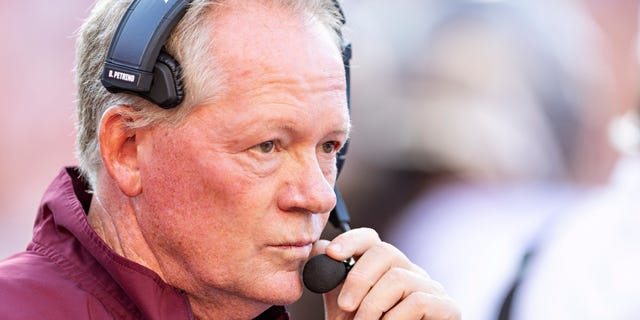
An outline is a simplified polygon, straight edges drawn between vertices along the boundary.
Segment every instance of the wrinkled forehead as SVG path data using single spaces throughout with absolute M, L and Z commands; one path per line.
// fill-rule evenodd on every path
M 219 53 L 235 58 L 247 57 L 248 60 L 258 58 L 267 51 L 273 53 L 288 47 L 286 42 L 292 39 L 304 40 L 305 38 L 322 39 L 325 44 L 333 44 L 322 50 L 327 50 L 331 47 L 336 57 L 340 57 L 340 42 L 336 40 L 336 31 L 321 21 L 318 16 L 314 16 L 309 12 L 299 8 L 293 8 L 285 6 L 266 5 L 253 1 L 233 1 L 228 5 L 216 11 L 209 19 L 213 28 L 212 33 L 212 40 L 214 47 L 219 49 Z M 296 50 L 290 53 L 302 54 L 306 53 Z M 249 51 L 252 47 L 259 48 L 259 51 Z M 296 44 L 301 45 L 304 41 L 297 41 Z M 257 57 L 250 54 L 257 53 Z M 295 63 L 295 61 L 288 61 L 288 63 Z M 306 49 L 300 46 L 300 50 Z
M 301 16 L 298 12 L 277 6 L 266 6 L 251 2 L 238 5 L 236 1 L 231 1 L 234 5 L 224 9 L 209 18 L 214 28 L 211 35 L 211 53 L 217 60 L 217 68 L 222 68 L 229 86 L 241 86 L 247 80 L 259 80 L 265 82 L 265 87 L 272 83 L 278 83 L 284 78 L 293 79 L 306 77 L 310 85 L 329 87 L 346 91 L 345 71 L 339 46 L 334 41 L 334 31 L 322 24 L 318 19 Z

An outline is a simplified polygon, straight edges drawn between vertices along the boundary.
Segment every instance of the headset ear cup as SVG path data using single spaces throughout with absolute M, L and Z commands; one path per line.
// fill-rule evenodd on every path
M 168 106 L 161 106 L 164 107 L 174 107 L 180 104 L 184 100 L 185 94 L 182 69 L 180 65 L 171 55 L 164 51 L 161 51 L 158 57 L 156 64 L 156 68 L 160 69 L 164 69 L 163 66 L 169 69 L 171 74 L 171 78 L 175 88 L 175 99 L 171 99 L 174 101 Z

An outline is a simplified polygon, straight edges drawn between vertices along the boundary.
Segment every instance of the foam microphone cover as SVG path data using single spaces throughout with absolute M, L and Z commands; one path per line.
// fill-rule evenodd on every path
M 303 281 L 306 287 L 311 291 L 317 293 L 325 293 L 335 288 L 345 279 L 350 268 L 348 264 L 344 262 L 335 260 L 329 257 L 325 254 L 321 254 L 313 257 L 305 264 L 303 271 Z

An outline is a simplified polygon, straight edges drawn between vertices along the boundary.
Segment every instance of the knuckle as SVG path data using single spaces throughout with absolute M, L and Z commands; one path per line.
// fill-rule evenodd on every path
M 392 253 L 400 252 L 396 247 L 391 244 L 387 242 L 382 242 L 382 240 L 378 246 L 383 250 L 387 252 L 394 252 Z
M 361 312 L 363 312 L 367 314 L 382 314 L 387 311 L 384 307 L 380 305 L 371 299 L 365 299 L 361 304 L 359 310 Z
M 387 271 L 386 277 L 393 283 L 400 283 L 406 279 L 407 278 L 407 274 L 409 271 L 405 269 L 397 267 L 393 267 Z
M 407 269 L 412 269 L 413 265 L 405 255 L 397 248 L 391 244 L 386 242 L 381 242 L 379 243 L 371 249 L 378 255 L 389 261 L 392 266 L 397 267 L 401 267 Z
M 431 278 L 428 272 L 423 268 L 417 264 L 416 263 L 410 262 L 410 268 L 414 271 L 427 278 L 427 279 L 431 279 Z
M 435 295 L 424 292 L 414 292 L 406 299 L 409 304 L 411 309 L 413 309 L 416 314 L 422 314 L 426 316 L 426 318 L 435 318 L 447 320 L 457 320 L 461 318 L 461 315 L 453 300 L 446 296 Z
M 358 287 L 366 287 L 368 288 L 373 287 L 374 283 L 375 285 L 375 280 L 371 279 L 368 275 L 368 274 L 361 272 L 357 270 L 351 270 L 348 275 L 347 277 L 347 281 L 349 281 Z
M 374 229 L 364 227 L 366 228 L 360 228 L 361 232 L 369 238 L 370 238 L 377 241 L 381 241 L 380 238 L 379 234 Z
M 397 248 L 390 244 L 382 241 L 372 248 L 372 250 L 376 251 L 376 253 L 390 257 L 404 256 L 403 255 Z
M 409 303 L 409 307 L 414 310 L 418 313 L 426 313 L 429 308 L 429 301 L 433 298 L 430 294 L 423 292 L 413 292 L 407 297 L 406 302 Z

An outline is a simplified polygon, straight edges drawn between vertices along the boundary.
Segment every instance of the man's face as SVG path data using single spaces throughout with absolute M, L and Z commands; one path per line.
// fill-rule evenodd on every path
M 215 299 L 231 296 L 267 304 L 284 304 L 294 302 L 302 294 L 299 272 L 310 252 L 312 243 L 318 239 L 336 200 L 333 191 L 336 175 L 335 154 L 348 138 L 349 118 L 346 103 L 344 72 L 340 54 L 327 31 L 317 21 L 305 22 L 286 13 L 260 7 L 241 10 L 229 8 L 234 14 L 217 17 L 214 54 L 228 74 L 228 90 L 225 96 L 213 103 L 199 107 L 178 127 L 160 126 L 142 130 L 136 135 L 142 182 L 142 194 L 134 199 L 140 225 L 146 240 L 159 262 L 166 281 L 202 299 Z M 275 15 L 265 19 L 264 10 L 274 11 Z M 212 66 L 202 66 L 204 72 Z

